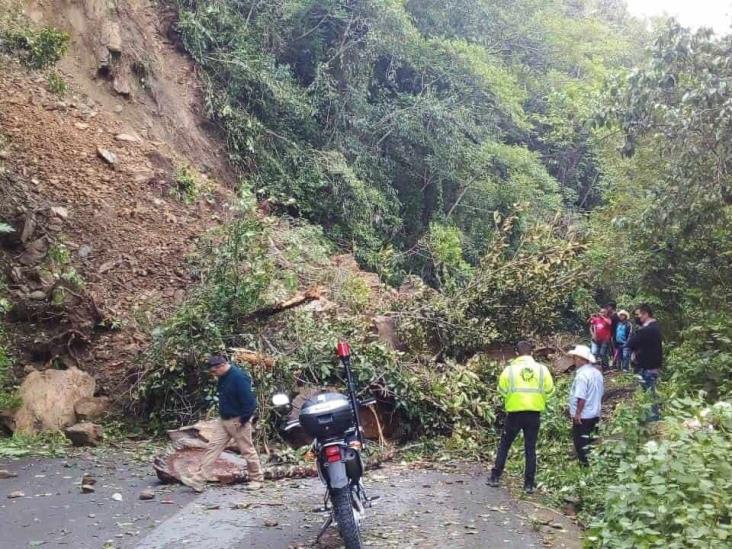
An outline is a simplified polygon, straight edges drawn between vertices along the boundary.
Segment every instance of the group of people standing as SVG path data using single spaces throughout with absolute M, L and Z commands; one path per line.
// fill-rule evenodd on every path
M 662 367 L 663 354 L 661 331 L 649 305 L 643 303 L 635 311 L 636 328 L 631 323 L 627 311 L 621 310 L 615 314 L 616 304 L 611 302 L 590 319 L 590 332 L 593 347 L 578 345 L 567 353 L 573 360 L 575 372 L 568 398 L 568 410 L 572 423 L 572 437 L 578 461 L 583 466 L 589 466 L 588 451 L 601 418 L 602 400 L 604 393 L 604 371 L 609 368 L 607 356 L 612 350 L 615 366 L 629 372 L 632 360 L 643 388 L 651 393 L 653 401 L 649 422 L 660 419 L 658 405 L 655 399 L 655 386 Z M 555 390 L 550 370 L 532 358 L 530 342 L 522 341 L 517 346 L 518 357 L 508 364 L 499 377 L 498 389 L 504 398 L 506 417 L 494 465 L 487 483 L 497 487 L 504 469 L 510 447 L 519 433 L 523 431 L 525 455 L 524 490 L 528 493 L 534 492 L 536 471 L 536 444 L 538 437 L 541 413 L 545 411 L 547 400 Z
M 599 313 L 592 315 L 589 321 L 589 327 L 591 339 L 591 351 L 605 370 L 610 366 L 610 358 L 612 358 L 612 366 L 623 371 L 630 371 L 631 351 L 628 345 L 633 332 L 633 325 L 630 321 L 630 314 L 625 310 L 617 311 L 617 303 L 610 302 L 600 309 Z

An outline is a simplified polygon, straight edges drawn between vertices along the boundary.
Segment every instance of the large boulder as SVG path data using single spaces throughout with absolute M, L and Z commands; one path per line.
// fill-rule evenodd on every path
M 102 397 L 85 397 L 79 400 L 74 404 L 74 408 L 76 416 L 79 421 L 93 421 L 102 418 L 109 410 L 111 403 L 111 398 L 104 396 Z
M 189 477 L 199 470 L 205 453 L 205 448 L 188 447 L 184 445 L 154 459 L 153 466 L 159 479 L 164 483 L 181 482 L 181 477 L 185 476 Z M 225 451 L 219 457 L 213 464 L 209 481 L 227 484 L 244 482 L 247 478 L 247 462 L 238 455 Z
M 71 441 L 74 446 L 97 446 L 102 440 L 103 431 L 101 426 L 90 422 L 84 421 L 64 429 L 64 433 Z
M 177 429 L 167 431 L 169 439 L 174 443 L 180 443 L 187 447 L 194 447 L 205 448 L 208 442 L 210 442 L 215 431 L 219 429 L 218 424 L 218 420 L 202 420 L 192 425 L 184 426 Z M 238 453 L 238 448 L 232 438 L 225 449 Z
M 75 367 L 64 370 L 57 370 L 33 371 L 24 380 L 19 389 L 22 404 L 15 413 L 13 418 L 14 430 L 23 433 L 34 433 L 44 431 L 57 431 L 77 423 L 75 404 L 81 399 L 93 396 L 95 389 L 95 381 L 93 377 Z

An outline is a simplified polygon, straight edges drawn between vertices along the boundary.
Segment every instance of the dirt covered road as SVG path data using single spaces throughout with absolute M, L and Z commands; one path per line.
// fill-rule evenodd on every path
M 0 467 L 18 473 L 17 477 L 0 480 L 0 548 L 43 547 L 173 549 L 192 547 L 197 549 L 258 548 L 276 549 L 312 547 L 323 517 L 314 510 L 321 504 L 323 491 L 317 478 L 269 482 L 261 492 L 249 492 L 243 486 L 211 487 L 203 495 L 195 495 L 186 487 L 160 485 L 147 465 L 114 454 L 104 457 L 84 455 L 71 459 L 35 459 L 1 463 Z M 381 496 L 363 524 L 364 544 L 371 547 L 407 548 L 458 547 L 500 547 L 521 548 L 542 547 L 545 543 L 532 525 L 533 518 L 525 505 L 520 506 L 502 489 L 491 489 L 485 485 L 480 467 L 464 466 L 447 470 L 390 465 L 369 474 L 368 485 L 371 495 Z M 85 473 L 96 478 L 94 493 L 81 494 L 80 480 Z M 317 548 L 340 548 L 338 535 L 332 529 Z M 148 488 L 155 492 L 154 500 L 140 500 L 138 496 Z M 21 497 L 7 498 L 16 491 L 24 492 Z

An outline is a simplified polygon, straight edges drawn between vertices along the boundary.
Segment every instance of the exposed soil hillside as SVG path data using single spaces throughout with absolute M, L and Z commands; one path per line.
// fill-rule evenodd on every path
M 62 99 L 47 90 L 45 76 L 28 71 L 9 58 L 0 59 L 0 217 L 13 225 L 17 231 L 2 241 L 0 258 L 14 308 L 9 331 L 24 364 L 43 369 L 55 363 L 76 364 L 98 376 L 101 393 L 116 394 L 127 368 L 147 342 L 142 327 L 160 319 L 181 300 L 197 274 L 188 272 L 185 260 L 200 234 L 231 216 L 226 204 L 235 198 L 229 187 L 233 179 L 221 152 L 224 145 L 208 132 L 201 114 L 199 87 L 189 61 L 165 40 L 165 26 L 148 3 L 118 1 L 111 13 L 102 2 L 63 3 L 42 1 L 29 7 L 26 14 L 39 24 L 51 24 L 71 33 L 70 51 L 58 67 L 70 90 Z M 183 168 L 195 176 L 203 192 L 193 201 L 175 197 L 176 176 Z M 69 258 L 60 258 L 66 273 L 75 269 L 79 280 L 60 280 L 61 269 L 53 261 L 65 248 Z

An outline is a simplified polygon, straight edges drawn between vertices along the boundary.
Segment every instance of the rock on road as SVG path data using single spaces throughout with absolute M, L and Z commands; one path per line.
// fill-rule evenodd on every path
M 18 473 L 18 477 L 0 481 L 0 521 L 0 548 L 40 547 L 174 549 L 189 547 L 198 549 L 255 548 L 280 549 L 305 547 L 336 548 L 341 546 L 337 532 L 331 528 L 317 547 L 313 543 L 324 517 L 314 510 L 322 504 L 323 489 L 318 479 L 297 479 L 266 483 L 265 488 L 257 492 L 247 491 L 244 486 L 210 487 L 204 494 L 195 495 L 187 487 L 158 485 L 145 466 L 110 463 L 96 464 L 90 472 L 98 478 L 94 494 L 81 494 L 77 479 L 90 468 L 80 460 L 70 463 L 59 460 L 29 460 L 2 465 Z M 543 546 L 542 540 L 517 505 L 504 490 L 487 487 L 482 468 L 470 466 L 449 469 L 417 469 L 401 465 L 391 465 L 368 473 L 367 485 L 370 495 L 380 497 L 361 526 L 365 546 L 390 548 L 493 547 L 528 548 Z M 138 495 L 149 486 L 156 492 L 155 499 L 142 501 Z M 6 499 L 7 494 L 19 490 L 25 491 L 25 497 Z

